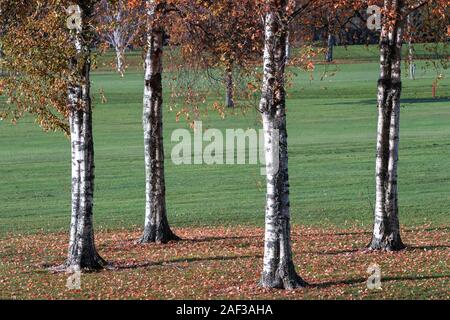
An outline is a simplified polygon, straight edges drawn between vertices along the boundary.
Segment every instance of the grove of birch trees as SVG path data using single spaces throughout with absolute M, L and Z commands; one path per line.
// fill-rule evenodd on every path
M 165 53 L 177 47 L 187 63 L 201 62 L 202 68 L 218 68 L 222 74 L 220 82 L 226 107 L 236 108 L 234 69 L 260 69 L 259 111 L 264 134 L 266 169 L 266 202 L 258 204 L 265 219 L 264 256 L 261 266 L 261 286 L 268 288 L 293 289 L 309 285 L 295 270 L 291 241 L 287 118 L 289 114 L 286 107 L 289 63 L 295 59 L 294 45 L 312 48 L 313 31 L 320 28 L 326 31 L 324 56 L 328 62 L 332 62 L 336 36 L 371 4 L 381 7 L 379 38 L 379 81 L 375 83 L 378 115 L 374 169 L 376 176 L 374 218 L 372 238 L 367 240 L 369 249 L 392 251 L 404 249 L 406 245 L 402 242 L 398 203 L 398 176 L 400 131 L 402 47 L 405 40 L 411 46 L 422 30 L 434 34 L 434 42 L 444 41 L 446 35 L 435 31 L 446 27 L 448 1 L 392 0 L 377 1 L 285 0 L 206 1 L 188 0 L 52 0 L 43 2 L 34 0 L 0 0 L 0 13 L 2 66 L 9 74 L 1 80 L 0 93 L 7 96 L 9 108 L 0 117 L 15 122 L 28 112 L 45 131 L 59 131 L 66 135 L 70 143 L 71 157 L 71 207 L 68 252 L 65 264 L 52 269 L 67 272 L 97 270 L 110 266 L 113 261 L 105 261 L 97 251 L 94 239 L 94 136 L 90 73 L 92 68 L 93 51 L 102 48 L 113 49 L 116 55 L 115 65 L 118 72 L 126 77 L 126 51 L 136 47 L 143 50 L 144 87 L 142 120 L 145 179 L 145 206 L 142 237 L 137 241 L 141 244 L 155 242 L 163 244 L 180 239 L 169 225 L 171 213 L 167 211 L 163 135 L 164 85 Z M 426 11 L 423 25 L 411 27 L 409 17 L 419 10 Z M 412 50 L 407 60 L 413 64 Z M 303 39 L 297 44 L 293 39 Z

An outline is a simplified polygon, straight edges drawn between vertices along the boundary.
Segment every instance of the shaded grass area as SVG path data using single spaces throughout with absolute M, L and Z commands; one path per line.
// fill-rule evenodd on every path
M 261 289 L 257 284 L 262 266 L 263 242 L 263 232 L 261 228 L 238 226 L 231 227 L 179 228 L 175 231 L 185 240 L 165 245 L 136 245 L 134 241 L 140 236 L 138 231 L 119 230 L 112 232 L 101 231 L 97 233 L 98 250 L 111 263 L 115 269 L 81 275 L 81 290 L 70 290 L 66 288 L 68 274 L 53 274 L 47 271 L 47 267 L 62 263 L 66 253 L 67 236 L 61 233 L 37 234 L 30 236 L 16 236 L 0 241 L 1 252 L 0 259 L 0 298 L 7 299 L 206 299 L 411 299 L 449 299 L 450 272 L 448 268 L 450 242 L 448 236 L 450 225 L 438 227 L 424 225 L 413 228 L 403 228 L 403 237 L 408 248 L 402 252 L 392 253 L 369 252 L 363 249 L 370 239 L 370 233 L 358 227 L 350 227 L 346 229 L 307 227 L 294 227 L 292 234 L 295 265 L 299 273 L 311 284 L 308 288 L 291 291 Z M 381 269 L 381 290 L 367 289 L 368 267 L 376 263 Z

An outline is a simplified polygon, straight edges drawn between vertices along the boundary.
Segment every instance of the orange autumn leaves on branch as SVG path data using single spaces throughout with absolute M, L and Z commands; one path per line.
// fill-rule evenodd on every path
M 260 9 L 258 5 L 258 1 L 252 0 L 235 1 L 229 0 L 218 0 L 214 1 L 202 1 L 192 2 L 187 9 L 191 11 L 189 14 L 191 21 L 187 22 L 190 26 L 185 25 L 185 29 L 175 30 L 175 34 L 179 34 L 184 40 L 182 49 L 186 57 L 193 63 L 193 56 L 200 57 L 202 63 L 209 67 L 226 66 L 230 64 L 236 64 L 242 66 L 255 63 L 255 60 L 262 56 L 262 22 Z
M 174 98 L 184 96 L 186 101 L 191 100 L 193 96 L 197 96 L 197 105 L 204 101 L 204 96 L 198 93 L 207 91 L 217 96 L 225 96 L 225 106 L 234 107 L 236 98 L 241 102 L 247 99 L 247 84 L 254 79 L 255 66 L 259 65 L 262 55 L 262 22 L 259 1 L 255 0 L 236 1 L 226 0 L 219 0 L 215 1 L 172 1 L 175 22 L 169 24 L 167 31 L 170 37 L 170 44 L 177 46 L 176 50 L 171 50 L 175 55 L 171 57 L 175 60 L 181 59 L 181 63 L 170 63 L 176 74 L 172 85 Z M 197 107 L 193 108 L 184 104 L 181 114 L 198 114 Z M 223 116 L 223 104 L 216 101 L 213 104 L 213 110 L 217 110 Z M 207 88 L 195 88 L 195 83 L 209 83 Z M 187 69 L 191 71 L 188 75 L 183 71 Z M 196 94 L 186 93 L 197 90 Z
M 6 104 L 1 107 L 1 119 L 9 118 L 12 122 L 16 122 L 25 113 L 29 113 L 35 116 L 36 122 L 45 130 L 61 131 L 68 133 L 67 85 L 71 77 L 68 64 L 70 56 L 74 54 L 73 49 L 69 44 L 69 35 L 66 25 L 66 17 L 65 9 L 68 5 L 68 1 L 52 0 L 45 3 L 37 2 L 4 0 L 1 4 L 0 24 L 6 24 L 6 30 L 2 36 L 3 66 L 7 74 L 2 81 L 3 92 L 8 98 Z
M 0 18 L 2 27 L 7 26 L 8 30 L 2 37 L 4 57 L 3 62 L 3 70 L 9 70 L 10 77 L 2 78 L 0 88 L 10 103 L 1 107 L 2 117 L 15 121 L 26 112 L 34 114 L 39 124 L 46 130 L 67 130 L 65 100 L 68 77 L 67 62 L 73 49 L 68 44 L 68 34 L 66 26 L 67 13 L 63 10 L 73 2 L 66 0 L 55 0 L 47 1 L 3 0 L 0 4 L 2 11 Z M 167 0 L 166 2 L 171 13 L 169 18 L 164 21 L 171 44 L 184 54 L 176 67 L 187 68 L 197 65 L 202 68 L 221 70 L 219 74 L 214 73 L 214 77 L 222 83 L 210 86 L 223 88 L 224 93 L 227 86 L 236 89 L 239 79 L 226 79 L 226 73 L 231 74 L 230 70 L 255 70 L 255 66 L 259 66 L 262 53 L 262 14 L 270 5 L 271 1 L 253 0 L 236 1 L 226 0 L 207 1 L 193 0 Z M 300 38 L 302 49 L 298 58 L 294 57 L 292 63 L 313 71 L 316 52 L 305 48 L 310 44 L 312 30 L 329 22 L 327 17 L 334 17 L 342 23 L 355 11 L 365 10 L 369 4 L 376 4 L 382 7 L 382 1 L 352 1 L 348 0 L 332 1 L 328 0 L 306 1 L 289 1 L 288 13 L 297 15 L 290 23 L 290 39 Z M 410 36 L 413 43 L 428 40 L 435 40 L 447 47 L 448 1 L 444 0 L 434 1 L 406 1 L 406 12 L 417 10 L 422 12 L 423 22 L 418 26 L 413 26 Z M 141 14 L 144 0 L 105 0 L 92 2 L 115 4 L 123 3 L 126 11 L 135 10 Z M 134 21 L 141 26 L 147 22 L 146 15 L 133 14 L 122 21 Z M 96 32 L 107 29 L 111 32 L 111 26 L 97 21 L 93 26 Z M 442 46 L 427 45 L 427 51 L 442 50 Z M 249 87 L 255 87 L 254 83 L 244 81 L 243 92 Z M 204 101 L 204 97 L 198 93 L 190 95 L 190 102 L 195 96 Z M 119 50 L 124 50 L 132 41 L 118 46 Z M 131 23 L 127 30 L 136 31 Z M 338 23 L 334 23 L 332 28 L 337 28 Z M 442 59 L 441 65 L 448 62 Z M 433 63 L 429 62 L 434 68 L 438 69 Z M 155 4 L 163 1 L 155 0 Z M 173 87 L 179 87 L 176 82 Z

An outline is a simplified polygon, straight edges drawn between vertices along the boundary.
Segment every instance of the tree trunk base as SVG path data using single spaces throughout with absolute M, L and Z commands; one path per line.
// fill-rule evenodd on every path
M 303 288 L 304 288 L 310 285 L 299 276 L 295 274 L 295 276 L 287 278 L 280 278 L 282 277 L 278 276 L 275 278 L 270 279 L 267 277 L 263 277 L 260 282 L 260 286 L 264 288 L 280 289 L 291 290 Z
M 165 244 L 171 241 L 179 241 L 182 239 L 179 237 L 168 228 L 165 230 L 158 230 L 155 228 L 151 228 L 153 229 L 148 232 L 144 232 L 143 236 L 139 239 L 137 241 L 138 245 L 139 244 L 158 243 Z
M 284 289 L 289 290 L 297 289 L 302 288 L 309 286 L 309 284 L 300 277 L 296 272 L 292 263 L 291 265 L 287 266 L 280 266 L 278 270 L 274 274 L 270 274 L 264 273 L 261 278 L 260 285 L 264 288 Z
M 383 237 L 382 239 L 377 239 L 374 237 L 372 237 L 371 243 L 366 247 L 370 250 L 388 251 L 386 252 L 399 251 L 405 249 L 406 247 L 403 243 L 401 239 L 400 235 L 399 235 L 395 237 L 391 236 L 387 237 Z
M 72 273 L 78 271 L 85 273 L 94 272 L 99 271 L 103 269 L 110 269 L 113 267 L 97 254 L 94 258 L 89 259 L 89 261 L 83 261 L 83 263 L 79 265 L 77 264 L 71 264 L 68 260 L 64 264 L 48 268 L 50 272 L 59 273 Z

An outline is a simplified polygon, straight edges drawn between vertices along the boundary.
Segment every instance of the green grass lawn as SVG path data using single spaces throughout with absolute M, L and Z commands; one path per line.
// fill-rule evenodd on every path
M 295 224 L 340 226 L 349 225 L 369 226 L 372 221 L 371 204 L 374 200 L 374 177 L 376 122 L 376 83 L 378 75 L 378 63 L 369 60 L 356 63 L 352 61 L 335 66 L 317 65 L 312 82 L 309 73 L 291 68 L 296 75 L 289 90 L 288 111 L 289 152 L 292 218 Z M 94 115 L 94 130 L 96 169 L 95 222 L 97 228 L 113 228 L 142 226 L 144 212 L 143 142 L 141 124 L 143 81 L 143 73 L 132 69 L 122 78 L 101 68 L 92 75 L 95 106 Z M 0 237 L 10 232 L 62 231 L 68 228 L 70 212 L 70 146 L 67 139 L 60 134 L 43 132 L 29 117 L 14 126 L 3 120 L 0 125 Z M 416 81 L 404 77 L 402 103 L 399 175 L 399 202 L 401 223 L 408 226 L 418 225 L 427 222 L 438 225 L 450 224 L 450 72 L 446 71 L 447 78 L 440 82 L 437 92 L 438 99 L 431 98 L 431 85 L 436 73 L 419 68 L 424 62 L 419 62 Z M 260 175 L 260 165 L 208 165 L 174 166 L 170 160 L 170 152 L 174 144 L 169 139 L 175 128 L 188 128 L 187 122 L 175 122 L 175 111 L 169 111 L 166 104 L 164 119 L 166 159 L 167 207 L 170 222 L 176 226 L 231 224 L 263 225 L 264 217 L 264 177 Z M 229 115 L 223 120 L 216 114 L 211 113 L 204 119 L 204 126 L 222 129 L 231 128 L 260 128 L 259 116 L 254 110 L 243 115 Z M 339 69 L 335 76 L 319 80 L 325 69 L 332 70 Z M 103 90 L 109 102 L 101 105 L 98 93 Z M 344 59 L 346 50 L 337 47 L 336 55 Z M 139 55 L 134 53 L 135 63 Z M 223 97 L 209 97 L 213 100 Z

